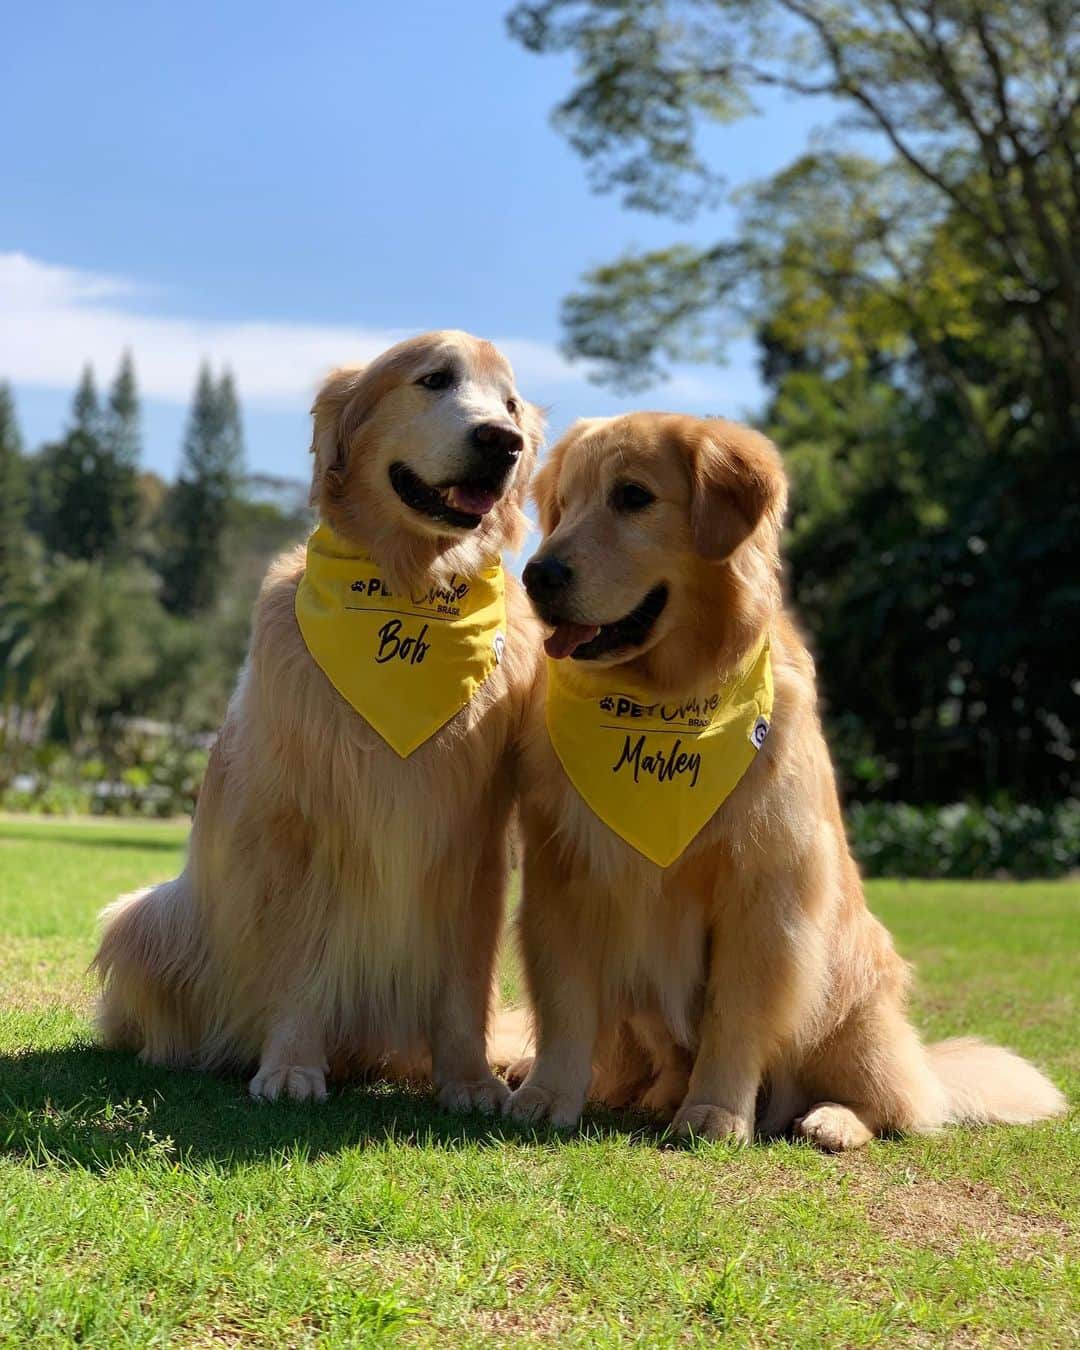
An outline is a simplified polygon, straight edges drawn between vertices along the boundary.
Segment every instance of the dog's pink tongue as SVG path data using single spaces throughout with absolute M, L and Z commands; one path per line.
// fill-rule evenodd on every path
M 488 513 L 494 506 L 498 498 L 498 494 L 490 490 L 467 486 L 453 486 L 448 493 L 446 500 L 451 507 L 464 513 L 482 516 Z
M 566 622 L 558 624 L 553 632 L 545 641 L 545 652 L 554 659 L 562 659 L 572 655 L 576 648 L 595 637 L 599 631 L 599 626 L 579 624 Z

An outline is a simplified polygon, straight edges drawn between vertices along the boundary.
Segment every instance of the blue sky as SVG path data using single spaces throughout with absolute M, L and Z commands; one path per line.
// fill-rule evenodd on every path
M 333 364 L 366 359 L 403 334 L 433 327 L 458 326 L 499 341 L 510 351 L 524 395 L 550 406 L 553 435 L 578 416 L 644 405 L 739 415 L 755 408 L 760 392 L 750 344 L 735 344 L 728 367 L 679 370 L 670 384 L 624 398 L 598 387 L 559 353 L 559 302 L 586 268 L 630 248 L 721 234 L 732 217 L 726 207 L 687 226 L 622 210 L 616 199 L 589 193 L 583 166 L 550 124 L 549 112 L 573 79 L 570 59 L 531 56 L 505 35 L 508 0 L 395 4 L 112 3 L 9 7 L 0 57 L 0 119 L 7 130 L 0 214 L 0 377 L 11 379 L 26 440 L 32 446 L 62 429 L 80 365 L 92 359 L 100 380 L 110 377 L 123 347 L 132 347 L 144 392 L 146 464 L 169 476 L 175 469 L 187 400 L 201 357 L 234 367 L 243 400 L 250 468 L 298 477 L 306 476 L 307 410 L 316 381 Z M 798 153 L 810 126 L 804 106 L 777 98 L 758 119 L 716 132 L 710 140 L 733 185 L 770 172 Z

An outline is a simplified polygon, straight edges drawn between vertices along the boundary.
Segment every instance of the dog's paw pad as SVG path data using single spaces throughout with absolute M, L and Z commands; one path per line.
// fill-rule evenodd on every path
M 499 1113 L 510 1094 L 506 1084 L 492 1075 L 487 1079 L 475 1081 L 452 1081 L 441 1085 L 437 1095 L 438 1103 L 443 1109 L 456 1112 L 479 1111 L 489 1115 Z
M 509 1118 L 525 1124 L 549 1124 L 558 1128 L 570 1128 L 577 1124 L 581 1113 L 581 1108 L 543 1087 L 525 1083 L 509 1096 L 503 1107 L 503 1113 Z
M 749 1143 L 752 1137 L 752 1124 L 750 1120 L 724 1107 L 706 1103 L 682 1105 L 671 1126 L 671 1135 L 682 1142 L 695 1139 L 712 1141 L 725 1140 L 742 1143 Z
M 326 1075 L 324 1070 L 317 1066 L 284 1065 L 260 1070 L 250 1082 L 249 1091 L 252 1097 L 260 1100 L 273 1101 L 283 1097 L 296 1101 L 324 1101 L 327 1095 Z
M 853 1111 L 847 1107 L 833 1103 L 820 1103 L 792 1123 L 792 1130 L 795 1137 L 804 1139 L 827 1152 L 840 1152 L 863 1146 L 872 1138 L 872 1133 Z

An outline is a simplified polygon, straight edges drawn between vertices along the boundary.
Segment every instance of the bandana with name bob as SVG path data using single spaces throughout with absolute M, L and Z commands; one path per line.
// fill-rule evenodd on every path
M 690 698 L 656 702 L 654 696 L 633 688 L 616 670 L 590 671 L 569 660 L 548 660 L 546 722 L 553 746 L 571 782 L 596 815 L 631 846 L 662 868 L 675 862 L 743 777 L 767 735 L 773 706 L 773 682 L 768 640 L 764 641 L 719 688 Z
M 504 575 L 499 561 L 470 576 L 454 574 L 446 582 L 419 582 L 410 594 L 392 589 L 382 569 L 369 556 L 348 544 L 322 523 L 308 540 L 306 568 L 297 590 L 294 612 L 310 655 L 342 696 L 401 757 L 407 757 L 467 705 L 502 659 L 506 627 Z

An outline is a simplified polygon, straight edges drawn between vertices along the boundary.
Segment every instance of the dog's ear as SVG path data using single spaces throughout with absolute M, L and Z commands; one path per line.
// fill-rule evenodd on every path
M 695 549 L 702 557 L 714 561 L 724 561 L 767 519 L 778 528 L 786 508 L 787 483 L 780 455 L 768 439 L 749 428 L 717 419 L 702 424 L 703 433 L 695 448 L 692 460 L 692 495 L 691 522 Z
M 322 491 L 332 497 L 342 489 L 344 472 L 358 431 L 386 393 L 400 383 L 416 363 L 418 344 L 414 342 L 397 344 L 366 367 L 341 368 L 332 372 L 323 383 L 312 408 L 313 424 L 312 450 L 315 460 L 311 497 L 312 504 L 316 504 Z
M 313 425 L 311 451 L 315 459 L 310 501 L 315 505 L 324 486 L 332 492 L 340 483 L 347 457 L 347 440 L 346 411 L 360 390 L 365 374 L 365 367 L 336 369 L 326 378 L 317 395 L 311 410 Z
M 526 400 L 520 399 L 520 412 L 517 419 L 519 427 L 525 439 L 525 448 L 512 492 L 512 498 L 519 509 L 523 510 L 531 489 L 533 469 L 544 443 L 546 419 L 544 410 Z
M 561 464 L 567 450 L 584 435 L 597 426 L 610 420 L 606 418 L 585 418 L 576 420 L 551 450 L 547 458 L 533 477 L 532 484 L 532 496 L 537 509 L 542 532 L 545 537 L 549 536 L 558 524 L 560 514 L 557 501 L 557 490 Z
M 531 494 L 536 507 L 542 534 L 545 538 L 551 534 L 558 522 L 558 514 L 556 502 L 556 494 L 558 478 L 558 464 L 553 450 L 532 478 Z

